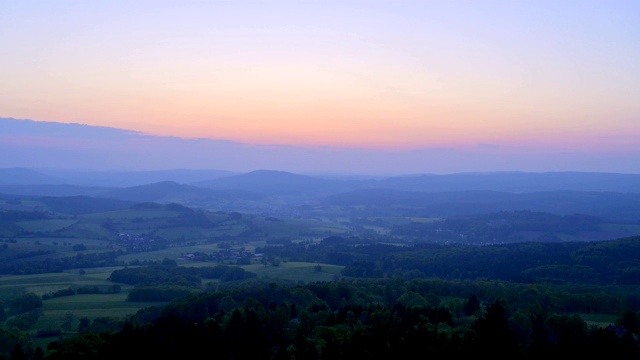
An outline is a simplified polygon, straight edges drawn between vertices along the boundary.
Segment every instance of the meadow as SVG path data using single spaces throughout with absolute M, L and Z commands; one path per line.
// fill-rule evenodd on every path
M 119 284 L 121 291 L 117 293 L 83 294 L 56 297 L 43 300 L 41 315 L 35 324 L 29 328 L 28 332 L 36 345 L 45 348 L 50 341 L 56 340 L 61 336 L 68 336 L 76 333 L 81 319 L 92 320 L 106 318 L 110 321 L 122 321 L 142 309 L 153 306 L 162 306 L 167 302 L 136 302 L 126 301 L 132 286 L 112 282 L 108 279 L 112 272 L 123 267 L 118 267 L 90 268 L 80 271 L 75 269 L 57 273 L 22 275 L 0 275 L 0 301 L 8 301 L 26 293 L 33 293 L 39 296 L 51 294 L 57 291 L 72 288 L 94 287 L 103 288 Z M 343 267 L 334 265 L 297 262 L 282 262 L 278 267 L 261 265 L 256 259 L 253 264 L 242 266 L 245 270 L 256 273 L 261 279 L 278 279 L 301 283 L 321 281 L 333 281 Z M 168 251 L 161 251 L 148 254 L 142 259 L 152 261 L 176 256 L 181 248 Z M 193 267 L 212 266 L 212 262 L 194 262 L 184 260 L 179 265 Z M 198 250 L 214 250 L 210 247 L 202 247 Z M 203 281 L 203 286 L 208 282 L 213 280 Z M 319 264 L 322 270 L 316 269 Z M 46 336 L 52 332 L 53 336 Z

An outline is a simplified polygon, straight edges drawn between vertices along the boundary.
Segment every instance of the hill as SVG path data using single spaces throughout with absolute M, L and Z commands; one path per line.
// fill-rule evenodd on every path
M 188 202 L 194 199 L 208 199 L 213 197 L 215 193 L 205 189 L 192 186 L 171 181 L 165 181 L 161 182 L 130 187 L 110 189 L 102 195 L 109 198 L 141 202 L 159 202 L 163 203 L 170 202 L 183 203 Z
M 467 190 L 481 190 L 498 191 L 518 193 L 565 190 L 582 191 L 616 192 L 627 193 L 640 193 L 640 174 L 585 172 L 491 172 L 489 173 L 460 173 L 441 175 L 435 175 L 427 174 L 390 177 L 379 181 L 378 186 L 382 188 L 435 192 Z
M 405 191 L 389 189 L 367 189 L 331 195 L 319 200 L 318 204 L 325 206 L 336 206 L 351 207 L 366 206 L 370 212 L 374 213 L 378 210 L 387 213 L 393 209 L 402 214 L 418 214 L 437 217 L 466 214 L 476 214 L 506 211 L 529 210 L 563 215 L 582 214 L 600 217 L 618 221 L 637 222 L 640 218 L 640 194 L 632 193 L 599 192 L 593 191 L 550 191 L 523 193 L 513 193 L 481 190 L 471 191 L 424 192 L 414 191 Z
M 40 196 L 0 194 L 0 211 L 39 212 L 49 212 L 75 215 L 118 210 L 130 208 L 135 202 L 123 200 L 93 197 L 87 196 Z
M 239 175 L 224 177 L 209 181 L 193 183 L 195 185 L 213 189 L 236 189 L 256 192 L 268 195 L 311 196 L 315 196 L 353 189 L 369 183 L 361 180 L 338 180 L 326 179 L 291 173 L 282 171 L 257 170 L 251 172 Z
M 209 169 L 172 169 L 148 171 L 108 171 L 86 170 L 52 169 L 39 169 L 40 173 L 62 179 L 69 184 L 88 186 L 117 187 L 126 187 L 142 185 L 166 181 L 171 181 L 181 183 L 190 183 L 214 179 L 234 175 L 237 173 L 223 170 Z
M 640 193 L 640 174 L 584 172 L 506 172 L 437 174 L 422 174 L 384 177 L 358 176 L 313 176 L 274 170 L 257 170 L 244 173 L 237 173 L 221 170 L 187 169 L 176 169 L 149 171 L 103 171 L 52 169 L 39 170 L 20 168 L 1 168 L 0 173 L 0 185 L 58 185 L 62 184 L 95 187 L 128 187 L 169 181 L 212 189 L 238 189 L 272 195 L 288 195 L 323 196 L 334 193 L 364 189 L 391 189 L 409 191 L 434 192 L 477 190 L 516 193 L 568 190 L 628 193 Z
M 11 185 L 0 185 L 0 193 L 5 194 L 41 196 L 100 196 L 110 188 L 89 186 L 83 186 L 64 184 L 35 184 L 31 185 L 27 184 L 15 184 Z

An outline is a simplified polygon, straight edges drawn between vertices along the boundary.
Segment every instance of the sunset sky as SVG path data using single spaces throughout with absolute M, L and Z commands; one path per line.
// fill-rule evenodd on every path
M 507 152 L 580 153 L 584 162 L 594 155 L 627 160 L 640 152 L 640 2 L 636 1 L 124 1 L 0 1 L 0 117 L 95 125 L 134 130 L 145 134 L 188 139 L 201 138 L 227 140 L 251 145 L 292 146 L 313 149 L 347 149 L 383 153 L 449 150 L 502 149 Z M 640 172 L 640 164 L 625 160 L 616 169 Z

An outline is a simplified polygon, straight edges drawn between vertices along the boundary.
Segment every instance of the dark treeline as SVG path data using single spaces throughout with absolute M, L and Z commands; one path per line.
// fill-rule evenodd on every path
M 258 277 L 255 273 L 249 272 L 237 266 L 218 265 L 209 267 L 186 267 L 178 266 L 174 260 L 166 259 L 160 263 L 147 266 L 126 268 L 113 271 L 108 280 L 135 286 L 127 295 L 127 300 L 143 302 L 156 301 L 169 301 L 198 292 L 203 288 L 202 279 L 216 279 L 222 283 L 240 281 Z M 204 288 L 214 290 L 216 286 L 210 284 Z
M 61 258 L 49 257 L 37 260 L 31 260 L 26 258 L 38 255 L 49 255 L 51 252 L 38 251 L 41 253 L 28 252 L 14 258 L 10 257 L 5 258 L 0 265 L 0 274 L 24 275 L 28 274 L 49 273 L 59 272 L 70 269 L 77 269 L 98 267 L 124 265 L 117 261 L 117 257 L 126 253 L 122 250 L 114 250 L 98 253 L 89 253 L 77 252 L 76 255 Z
M 351 277 L 376 278 L 388 277 L 409 279 L 420 277 L 432 277 L 448 279 L 495 279 L 529 283 L 565 283 L 634 285 L 640 284 L 640 236 L 601 242 L 579 242 L 545 243 L 536 242 L 486 245 L 482 246 L 458 244 L 451 245 L 423 244 L 404 246 L 382 244 L 357 238 L 329 237 L 317 245 L 306 243 L 289 243 L 255 249 L 267 257 L 278 257 L 289 260 L 345 265 L 343 275 Z
M 122 269 L 113 271 L 108 280 L 129 285 L 140 286 L 175 285 L 200 288 L 202 279 L 217 279 L 223 282 L 243 280 L 258 277 L 255 273 L 248 272 L 241 268 L 234 266 L 220 265 L 205 267 L 188 267 L 178 266 L 175 261 L 168 259 L 164 259 L 161 263 L 138 267 L 129 267 Z
M 5 221 L 20 221 L 31 220 L 46 219 L 50 217 L 46 212 L 40 211 L 31 211 L 9 210 L 0 211 L 0 222 Z
M 91 286 L 86 285 L 86 286 L 69 287 L 65 289 L 56 290 L 42 295 L 42 300 L 46 300 L 59 297 L 72 296 L 78 294 L 116 294 L 121 292 L 121 286 L 117 284 L 112 285 L 107 285 L 99 286 L 95 285 Z
M 381 359 L 409 357 L 482 357 L 535 359 L 545 357 L 570 357 L 636 359 L 640 355 L 637 340 L 640 322 L 637 313 L 628 309 L 621 312 L 615 326 L 604 328 L 589 327 L 579 315 L 553 312 L 553 307 L 540 301 L 531 285 L 501 283 L 470 286 L 468 282 L 437 280 L 417 280 L 363 279 L 359 280 L 301 285 L 258 281 L 245 282 L 214 293 L 202 293 L 177 300 L 162 308 L 149 308 L 128 319 L 120 330 L 99 332 L 81 331 L 78 335 L 50 343 L 43 353 L 46 359 L 108 359 L 125 356 L 129 358 L 193 358 L 205 356 L 232 359 L 344 359 L 348 358 Z M 439 295 L 455 290 L 465 295 L 463 300 L 443 303 Z M 531 296 L 512 296 L 517 302 L 496 295 L 517 290 L 530 292 Z M 483 294 L 478 296 L 473 291 L 484 287 Z
M 423 242 L 427 239 L 437 242 L 488 244 L 499 242 L 504 243 L 521 242 L 526 239 L 542 242 L 561 242 L 560 234 L 574 236 L 582 232 L 597 232 L 602 224 L 608 221 L 594 216 L 576 214 L 564 215 L 530 211 L 503 211 L 494 213 L 461 215 L 450 215 L 440 221 L 424 222 L 413 222 L 403 225 L 396 225 L 391 228 L 391 236 Z

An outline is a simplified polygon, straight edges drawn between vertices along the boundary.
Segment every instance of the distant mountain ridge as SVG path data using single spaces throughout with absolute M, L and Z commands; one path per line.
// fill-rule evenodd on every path
M 606 173 L 592 172 L 491 172 L 489 173 L 461 173 L 441 175 L 423 175 L 391 177 L 380 181 L 381 187 L 397 189 L 420 191 L 486 190 L 501 191 L 518 193 L 544 191 L 568 190 L 583 191 L 601 191 L 635 193 L 640 193 L 640 174 Z
M 230 171 L 210 169 L 173 169 L 149 171 L 100 171 L 78 170 L 50 169 L 37 170 L 46 175 L 53 176 L 62 180 L 70 184 L 90 186 L 127 187 L 167 181 L 171 181 L 179 183 L 190 183 L 235 175 L 237 174 Z
M 165 181 L 161 182 L 122 188 L 112 188 L 102 193 L 102 197 L 139 202 L 180 203 L 202 202 L 209 201 L 213 202 L 221 200 L 244 199 L 259 199 L 262 197 L 257 194 L 220 191 L 198 187 L 186 184 L 182 184 L 172 181 Z
M 478 214 L 505 211 L 516 211 L 525 210 L 564 215 L 585 214 L 602 218 L 626 222 L 637 222 L 640 214 L 640 193 L 627 193 L 580 191 L 545 191 L 525 193 L 514 193 L 480 190 L 436 192 L 425 192 L 384 189 L 368 189 L 336 194 L 321 199 L 317 202 L 324 206 L 361 207 L 367 207 L 371 213 L 375 213 L 376 209 L 393 209 L 410 214 L 419 214 L 429 217 L 439 217 L 466 214 Z
M 248 173 L 226 177 L 222 177 L 214 180 L 193 183 L 193 185 L 214 189 L 235 189 L 262 193 L 268 195 L 277 195 L 320 196 L 360 188 L 364 186 L 369 186 L 370 182 L 366 180 L 343 180 L 319 178 L 310 176 L 281 171 L 261 170 L 257 170 Z
M 230 171 L 210 169 L 173 169 L 149 171 L 101 171 L 81 169 L 34 169 L 13 167 L 15 168 L 0 168 L 0 185 L 63 185 L 113 187 L 127 187 L 167 181 L 172 181 L 180 183 L 189 183 L 236 175 L 236 173 Z
M 164 181 L 155 183 L 123 188 L 113 188 L 106 191 L 103 196 L 110 198 L 122 200 L 128 200 L 138 202 L 183 202 L 192 197 L 196 197 L 201 198 L 210 196 L 206 189 L 199 188 L 171 181 Z
M 20 197 L 44 197 L 49 208 L 63 210 L 70 213 L 122 208 L 138 203 L 172 203 L 190 207 L 215 211 L 230 211 L 280 217 L 304 217 L 333 219 L 338 214 L 355 218 L 397 217 L 440 218 L 517 211 L 527 211 L 561 215 L 586 215 L 602 219 L 602 223 L 625 224 L 628 233 L 635 234 L 640 230 L 640 175 L 599 173 L 498 173 L 435 175 L 417 175 L 377 179 L 373 178 L 323 178 L 280 171 L 260 170 L 227 176 L 214 171 L 214 179 L 185 183 L 169 180 L 124 187 L 88 186 L 58 184 L 65 175 L 63 170 L 54 177 L 31 169 L 0 169 L 0 175 L 8 185 L 0 184 L 0 206 L 6 209 L 19 209 Z M 169 171 L 161 173 L 168 176 L 184 175 L 182 171 Z M 39 181 L 51 181 L 55 184 L 33 184 Z M 600 233 L 612 234 L 612 228 Z
M 440 175 L 428 174 L 418 175 L 396 176 L 379 179 L 367 178 L 360 179 L 348 178 L 324 178 L 282 171 L 258 170 L 239 174 L 222 170 L 194 170 L 182 169 L 150 171 L 105 172 L 73 170 L 50 170 L 46 173 L 32 169 L 20 168 L 0 168 L 0 185 L 72 185 L 118 187 L 136 186 L 171 181 L 203 188 L 221 190 L 240 190 L 267 195 L 301 195 L 319 197 L 342 192 L 367 189 L 389 189 L 426 192 L 461 191 L 469 190 L 520 193 L 547 191 L 588 191 L 630 193 L 640 193 L 640 174 L 599 173 L 581 172 L 549 172 L 539 173 L 517 172 L 463 173 Z
M 476 173 L 464 173 L 441 175 L 427 174 L 423 175 L 397 176 L 379 179 L 368 178 L 362 179 L 323 178 L 280 171 L 258 170 L 252 172 L 193 183 L 192 185 L 216 189 L 239 189 L 270 194 L 312 194 L 319 195 L 366 189 L 391 189 L 407 191 L 434 192 L 475 190 L 476 191 L 492 191 L 518 193 L 549 191 L 588 191 L 634 193 L 640 193 L 640 174 L 597 173 L 579 172 L 554 172 L 536 173 L 514 172 Z

